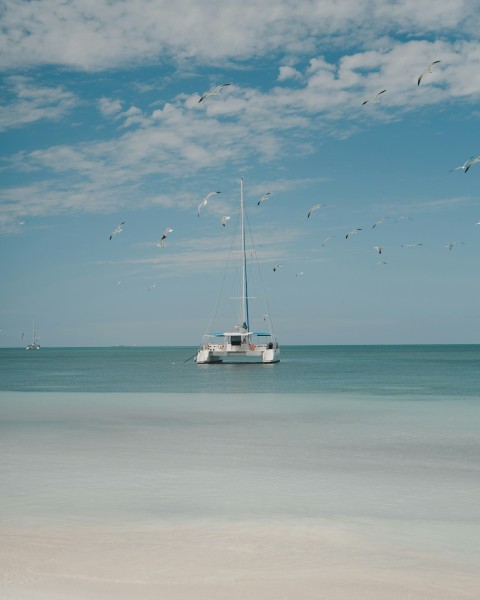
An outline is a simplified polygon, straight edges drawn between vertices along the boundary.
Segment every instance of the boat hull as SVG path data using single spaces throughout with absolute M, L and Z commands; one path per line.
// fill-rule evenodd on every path
M 230 351 L 213 347 L 209 348 L 200 348 L 197 353 L 196 358 L 196 364 L 205 364 L 238 363 L 247 364 L 251 363 L 270 364 L 276 363 L 280 361 L 280 349 L 261 348 L 253 350 L 243 350 Z

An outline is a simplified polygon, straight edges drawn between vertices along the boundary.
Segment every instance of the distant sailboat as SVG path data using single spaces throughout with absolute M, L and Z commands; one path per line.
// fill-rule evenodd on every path
M 211 364 L 226 362 L 237 362 L 244 363 L 254 362 L 268 364 L 279 362 L 280 358 L 280 349 L 276 337 L 272 331 L 271 322 L 269 316 L 267 321 L 268 331 L 256 331 L 251 329 L 249 307 L 249 298 L 247 275 L 247 254 L 254 255 L 254 250 L 247 252 L 245 242 L 245 210 L 243 196 L 243 178 L 240 182 L 240 196 L 241 248 L 239 252 L 241 259 L 241 296 L 235 299 L 240 301 L 240 312 L 237 323 L 234 327 L 234 331 L 208 333 L 203 336 L 202 343 L 197 352 L 196 357 L 197 364 Z
M 33 320 L 33 325 L 32 342 L 26 346 L 26 350 L 39 350 L 40 346 L 38 342 L 39 338 L 35 335 L 35 325 Z

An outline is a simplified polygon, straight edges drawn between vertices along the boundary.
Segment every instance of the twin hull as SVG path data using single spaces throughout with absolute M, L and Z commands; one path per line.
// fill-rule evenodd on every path
M 197 364 L 219 363 L 224 361 L 233 362 L 260 362 L 265 364 L 279 362 L 280 358 L 280 350 L 276 341 L 270 341 L 266 343 L 255 344 L 250 340 L 244 337 L 240 344 L 229 338 L 227 338 L 219 344 L 218 341 L 213 342 L 209 339 L 205 340 L 197 353 L 196 360 Z

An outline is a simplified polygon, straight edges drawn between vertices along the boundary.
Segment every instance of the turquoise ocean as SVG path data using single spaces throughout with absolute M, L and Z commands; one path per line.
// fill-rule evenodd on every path
M 284 346 L 280 363 L 272 365 L 195 365 L 193 347 L 43 348 L 39 351 L 0 349 L 0 522 L 10 525 L 147 524 L 204 520 L 269 522 L 300 519 L 363 528 L 411 552 L 434 551 L 472 564 L 480 559 L 480 345 L 441 345 L 425 346 Z
M 237 393 L 255 393 L 332 394 L 332 398 L 339 393 L 377 397 L 384 396 L 386 401 L 398 395 L 413 400 L 424 398 L 475 398 L 479 395 L 480 375 L 480 345 L 453 345 L 405 346 L 288 346 L 282 348 L 281 362 L 271 365 L 252 364 L 196 365 L 192 358 L 197 349 L 192 347 L 43 348 L 39 351 L 26 351 L 22 349 L 0 349 L 0 391 L 61 392 L 206 393 L 210 394 Z

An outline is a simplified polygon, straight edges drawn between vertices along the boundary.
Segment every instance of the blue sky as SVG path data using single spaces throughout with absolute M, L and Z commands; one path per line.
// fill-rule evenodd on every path
M 6 0 L 0 10 L 0 128 L 1 144 L 0 167 L 0 346 L 19 346 L 29 339 L 33 318 L 43 346 L 151 345 L 198 345 L 210 321 L 220 289 L 238 202 L 240 177 L 244 178 L 246 203 L 275 332 L 282 344 L 479 343 L 480 164 L 452 171 L 480 153 L 480 3 L 460 0 L 414 1 L 230 1 L 57 1 L 19 2 Z M 200 95 L 220 83 L 232 84 L 199 104 Z M 197 218 L 197 206 L 209 191 L 222 191 L 211 198 Z M 155 246 L 167 226 L 173 228 L 163 249 Z M 440 60 L 417 86 L 418 75 L 435 60 Z M 123 231 L 109 241 L 109 234 L 124 220 Z M 324 205 L 307 220 L 308 209 L 319 202 Z M 223 229 L 219 219 L 228 213 L 232 218 Z M 272 195 L 258 207 L 257 200 L 267 191 Z M 378 102 L 363 103 L 385 89 Z M 347 239 L 346 234 L 356 228 L 362 229 Z

